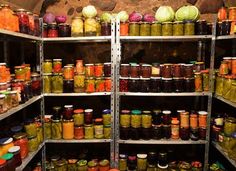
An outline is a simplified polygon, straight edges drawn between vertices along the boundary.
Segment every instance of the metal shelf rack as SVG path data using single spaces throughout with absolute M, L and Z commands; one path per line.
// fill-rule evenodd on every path
M 72 42 L 78 43 L 76 42 L 82 43 L 87 42 L 91 43 L 96 42 L 111 42 L 111 36 L 93 36 L 89 37 L 67 37 L 51 38 L 42 38 L 42 41 L 46 43 L 52 42 L 53 43 L 74 43 Z
M 58 97 L 73 96 L 110 96 L 111 94 L 111 92 L 98 92 L 94 93 L 63 93 L 59 94 L 51 93 L 46 93 L 42 96 L 49 97 Z
M 148 93 L 130 92 L 119 92 L 119 95 L 122 96 L 166 96 L 164 97 L 169 96 L 208 96 L 212 93 L 208 92 L 196 92 L 184 93 L 186 92 L 180 93 L 150 93 L 152 92 Z
M 45 140 L 45 143 L 110 143 L 113 141 L 110 139 L 89 139 L 73 140 L 63 140 L 65 139 L 57 140 L 53 140 L 49 139 L 51 140 Z
M 10 37 L 23 39 L 35 41 L 40 41 L 43 40 L 39 37 L 29 35 L 21 33 L 10 31 L 2 29 L 0 29 L 0 34 L 6 36 L 10 36 Z

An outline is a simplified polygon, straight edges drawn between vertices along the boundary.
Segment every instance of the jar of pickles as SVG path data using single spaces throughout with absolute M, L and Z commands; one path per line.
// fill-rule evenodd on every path
M 202 79 L 203 87 L 203 91 L 209 91 L 209 70 L 203 70 L 201 71 L 202 75 Z
M 152 118 L 151 111 L 142 111 L 142 116 L 141 114 L 142 118 L 142 127 L 145 128 L 151 128 L 152 124 Z
M 43 72 L 46 73 L 52 73 L 52 60 L 50 59 L 45 59 L 43 63 Z
M 227 118 L 225 119 L 224 130 L 224 134 L 228 136 L 231 136 L 236 130 L 236 119 L 232 117 Z
M 93 77 L 94 75 L 94 64 L 85 64 L 85 76 L 88 77 Z
M 151 27 L 150 23 L 146 22 L 142 22 L 140 25 L 140 36 L 150 36 L 151 34 Z
M 76 74 L 74 77 L 74 92 L 79 93 L 86 91 L 85 90 L 85 75 L 83 74 Z
M 134 128 L 140 128 L 141 126 L 141 119 L 142 121 L 141 111 L 139 110 L 132 110 L 131 114 L 132 112 L 131 117 L 131 126 Z
M 71 36 L 74 37 L 78 37 L 83 36 L 83 34 L 84 30 L 83 32 L 84 25 L 82 17 L 74 17 L 72 18 L 71 29 Z
M 25 80 L 25 66 L 16 66 L 14 67 L 15 71 L 15 77 L 16 79 Z
M 82 109 L 78 109 L 74 110 L 74 112 L 73 117 L 75 126 L 79 126 L 84 125 L 84 110 Z
M 86 18 L 84 22 L 84 27 L 85 35 L 88 36 L 96 36 L 97 32 L 97 22 L 95 18 Z
M 183 22 L 179 21 L 177 21 L 173 23 L 173 36 L 180 36 L 184 35 L 184 26 Z
M 130 22 L 129 25 L 129 36 L 139 36 L 140 34 L 140 23 L 136 22 Z
M 63 78 L 62 73 L 55 73 L 54 75 L 53 73 L 52 80 L 52 84 L 51 82 L 52 88 L 52 93 L 63 93 Z
M 85 81 L 85 92 L 87 93 L 91 93 L 95 92 L 95 79 L 92 77 L 88 77 Z
M 88 139 L 93 139 L 94 137 L 94 128 L 92 124 L 86 124 L 84 127 L 85 133 L 85 137 L 83 138 Z
M 87 169 L 88 166 L 87 165 L 87 160 L 79 160 L 77 163 L 77 171 L 87 171 L 88 167 Z
M 147 154 L 137 154 L 137 170 L 140 171 L 146 171 L 147 167 Z
M 62 124 L 60 120 L 55 118 L 56 119 L 52 118 L 52 128 L 51 126 L 52 136 L 51 135 L 52 139 L 57 139 L 55 140 L 59 139 L 62 139 Z
M 56 166 L 56 170 L 59 171 L 67 171 L 67 164 L 66 160 L 62 160 L 64 159 L 57 161 Z
M 225 99 L 230 99 L 230 91 L 232 86 L 233 78 L 232 80 L 233 77 L 229 75 L 226 75 L 224 78 L 223 84 L 223 88 L 222 95 Z
M 104 110 L 103 111 L 102 117 L 103 119 L 103 125 L 110 125 L 111 123 L 111 110 L 110 109 L 106 109 Z
M 111 125 L 104 125 L 104 138 L 106 139 L 110 139 L 111 137 Z
M 30 119 L 26 121 L 24 125 L 25 130 L 27 134 L 27 136 L 31 137 L 32 136 L 37 136 L 37 127 L 34 121 L 35 120 Z
M 122 110 L 120 116 L 120 126 L 125 127 L 130 127 L 130 121 L 131 123 L 130 115 L 130 111 L 128 110 Z
M 95 92 L 104 92 L 105 90 L 105 83 L 103 78 L 102 77 L 98 77 L 97 79 L 96 77 L 95 84 Z
M 173 34 L 173 26 L 172 22 L 163 22 L 162 25 L 162 36 L 172 36 Z
M 97 118 L 96 120 L 95 118 L 94 129 L 94 137 L 98 139 L 100 139 L 104 137 L 104 132 L 103 134 L 104 127 L 103 126 L 103 122 L 102 118 Z
M 37 136 L 31 136 L 29 137 L 28 138 L 29 152 L 33 152 L 37 150 L 39 146 L 39 142 L 38 141 Z
M 51 129 L 52 124 L 51 123 L 51 118 L 45 118 L 44 121 L 44 125 L 45 139 L 51 139 L 52 132 Z
M 184 28 L 184 35 L 194 35 L 195 33 L 195 23 L 192 21 L 185 21 Z
M 151 36 L 161 36 L 162 32 L 161 31 L 162 26 L 160 22 L 153 22 L 151 25 Z
M 47 73 L 43 74 L 43 79 L 44 85 L 43 83 L 44 88 L 43 86 L 43 92 L 46 93 L 51 93 L 52 87 L 51 85 L 52 75 L 51 73 Z

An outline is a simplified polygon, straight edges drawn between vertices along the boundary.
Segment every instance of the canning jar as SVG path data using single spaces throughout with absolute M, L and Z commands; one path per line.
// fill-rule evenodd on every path
M 227 118 L 225 119 L 224 130 L 225 135 L 229 136 L 233 135 L 231 134 L 236 131 L 236 119 L 232 117 Z
M 59 106 L 54 106 L 53 109 L 53 119 L 60 119 L 61 117 L 61 107 Z
M 27 134 L 27 136 L 37 136 L 37 127 L 34 121 L 35 120 L 30 119 L 26 121 L 24 125 L 25 131 Z
M 201 127 L 206 128 L 207 126 L 207 115 L 208 113 L 204 111 L 200 111 L 198 112 L 199 116 L 198 119 L 199 127 Z
M 232 74 L 234 74 L 235 76 L 236 72 L 236 57 L 233 57 L 232 60 Z
M 37 130 L 37 139 L 39 144 L 41 144 L 43 141 L 43 130 L 42 123 L 39 118 L 36 122 Z
M 189 126 L 189 112 L 184 112 L 180 113 L 180 127 L 188 128 Z
M 33 13 L 31 12 L 27 12 L 27 13 L 29 20 L 29 33 L 27 34 L 34 35 L 35 26 Z
M 198 128 L 198 115 L 197 114 L 191 113 L 190 116 L 190 128 L 194 129 Z
M 171 138 L 174 139 L 179 139 L 179 120 L 177 118 L 173 118 L 171 122 Z
M 17 16 L 18 14 L 19 22 L 19 29 L 20 33 L 24 33 L 27 34 L 29 33 L 29 16 L 27 15 L 27 11 L 24 9 L 18 9 L 17 11 L 16 9 Z
M 130 114 L 130 110 L 121 110 L 120 119 L 120 126 L 125 127 L 130 127 L 130 121 L 131 123 Z
M 184 28 L 184 35 L 194 35 L 195 33 L 195 23 L 192 21 L 185 21 Z
M 175 21 L 177 22 L 173 22 L 173 36 L 180 36 L 184 35 L 184 25 L 182 21 Z
M 165 111 L 162 111 L 162 121 L 164 125 L 168 125 L 171 124 L 171 111 L 167 110 L 163 110 Z
M 14 146 L 10 148 L 9 147 L 8 153 L 14 154 L 13 155 L 14 166 L 17 167 L 21 165 L 22 164 L 22 160 L 20 154 L 20 146 Z
M 76 66 L 75 70 L 77 74 L 84 74 L 84 69 L 83 60 L 76 60 Z
M 74 112 L 73 117 L 75 126 L 79 126 L 84 125 L 84 110 L 82 109 L 78 109 L 74 110 Z
M 39 146 L 39 142 L 38 141 L 37 136 L 28 136 L 28 142 L 29 148 L 29 152 L 33 152 L 37 150 Z
M 137 171 L 146 171 L 147 167 L 147 154 L 137 154 Z
M 6 162 L 6 171 L 15 171 L 15 169 L 13 157 L 14 155 L 11 153 L 8 153 L 4 154 L 2 157 L 1 155 L 1 159 L 5 160 Z
M 159 77 L 160 75 L 160 69 L 161 71 L 160 64 L 158 63 L 152 63 L 151 70 L 151 76 L 154 77 Z
M 172 36 L 173 34 L 173 23 L 171 22 L 163 22 L 162 25 L 162 36 Z
M 137 163 L 136 159 L 137 160 L 136 156 L 128 156 L 128 166 L 127 170 L 133 170 L 131 171 L 136 170 Z
M 150 91 L 153 92 L 161 92 L 161 86 L 162 80 L 161 82 L 161 77 L 151 77 L 150 82 Z
M 201 71 L 202 75 L 202 79 L 203 87 L 203 91 L 209 91 L 209 70 L 203 70 Z
M 185 92 L 194 92 L 195 91 L 194 78 L 195 77 L 191 78 L 185 78 Z
M 236 83 L 234 82 L 233 82 L 231 87 L 230 94 L 230 98 L 229 99 L 230 101 L 235 103 L 236 101 Z
M 194 161 L 191 163 L 192 169 L 192 170 L 199 171 L 203 170 L 202 169 L 202 163 L 198 161 Z
M 202 92 L 203 90 L 202 75 L 200 72 L 195 72 L 194 76 L 195 74 L 194 78 L 195 76 L 195 91 L 198 92 Z
M 56 170 L 59 171 L 67 171 L 67 164 L 66 160 L 62 159 L 56 162 Z
M 87 93 L 91 93 L 95 92 L 95 81 L 94 77 L 87 77 L 85 81 L 85 92 Z
M 162 66 L 161 73 L 162 77 L 167 78 L 171 78 L 172 76 L 172 64 L 165 64 Z
M 50 59 L 45 59 L 43 63 L 43 72 L 46 73 L 52 73 L 52 60 Z
M 229 35 L 231 30 L 231 25 L 232 21 L 228 20 L 223 20 L 222 23 L 222 35 Z
M 39 22 L 39 15 L 35 14 L 33 14 L 34 22 L 34 35 L 37 36 L 41 36 L 41 28 Z
M 88 77 L 93 77 L 94 75 L 94 64 L 85 64 L 85 76 Z
M 105 77 L 104 83 L 105 85 L 105 92 L 111 92 L 111 85 L 112 87 L 111 83 L 112 85 L 111 77 Z
M 232 57 L 225 57 L 224 56 L 223 61 L 227 63 L 228 67 L 228 70 L 231 71 L 232 71 Z
M 52 93 L 63 93 L 63 78 L 62 73 L 54 73 L 52 76 L 52 85 L 51 83 L 52 87 Z
M 25 66 L 16 66 L 14 67 L 15 73 L 15 77 L 16 79 L 25 80 Z
M 95 18 L 86 18 L 84 22 L 84 31 L 86 36 L 96 36 L 97 32 L 97 22 Z
M 80 140 L 78 139 L 83 139 L 84 137 L 84 127 L 82 126 L 75 126 L 74 129 L 74 138 Z
M 163 129 L 162 127 L 163 133 L 163 137 L 166 139 L 170 139 L 171 137 L 171 125 L 163 125 Z
M 141 139 L 141 132 L 142 134 L 141 130 L 143 129 L 139 128 L 135 128 L 131 127 L 130 130 L 129 134 L 130 132 L 130 136 L 131 140 L 137 140 Z
M 85 91 L 85 75 L 83 74 L 76 74 L 74 77 L 74 92 L 76 93 L 80 93 Z
M 130 65 L 128 64 L 121 64 L 120 69 L 120 76 L 123 77 L 129 77 L 130 67 Z
M 131 113 L 131 126 L 134 128 L 140 128 L 141 126 L 141 119 L 142 121 L 141 111 L 139 110 L 132 110 Z
M 185 127 L 180 127 L 180 136 L 181 140 L 189 140 L 190 136 L 190 132 L 189 128 Z
M 103 77 L 98 77 L 97 79 L 96 77 L 95 84 L 95 92 L 104 92 L 105 90 L 105 82 Z
M 130 66 L 130 75 L 132 78 L 136 78 L 139 77 L 140 73 L 140 66 L 138 64 L 134 63 L 133 62 Z
M 195 141 L 199 140 L 199 129 L 197 128 L 190 128 L 190 136 L 191 140 Z
M 129 25 L 129 36 L 139 36 L 140 34 L 140 23 L 136 22 L 130 22 Z
M 142 127 L 145 128 L 151 128 L 152 124 L 152 118 L 151 111 L 142 111 L 142 115 L 141 113 L 142 119 L 141 118 L 142 122 Z
M 23 159 L 27 157 L 29 152 L 28 146 L 28 142 L 27 135 L 26 133 L 18 133 L 13 136 L 14 140 L 14 145 L 19 146 L 20 146 L 20 153 L 21 159 Z
M 159 140 L 162 138 L 163 138 L 163 136 L 162 125 L 153 125 L 152 128 L 152 139 Z
M 127 22 L 120 22 L 120 36 L 128 36 L 129 32 L 129 23 Z
M 52 125 L 51 130 L 52 128 L 52 134 L 51 138 L 54 139 L 59 140 L 57 139 L 62 139 L 62 124 L 60 120 L 55 118 L 56 119 L 52 118 Z
M 87 166 L 87 160 L 79 160 L 77 163 L 77 171 L 87 171 L 88 167 Z
M 44 121 L 44 125 L 45 139 L 51 139 L 51 133 L 52 135 L 51 126 L 52 126 L 51 122 L 51 118 L 47 118 L 45 117 Z
M 106 22 L 102 22 L 101 25 L 101 36 L 110 36 L 111 34 L 111 23 Z
M 182 77 L 174 77 L 173 80 L 173 91 L 178 92 L 183 92 L 184 90 L 184 78 Z
M 3 91 L 7 91 L 7 83 L 5 82 L 1 83 L 0 84 L 0 91 L 2 92 Z
M 44 85 L 43 90 L 43 92 L 46 93 L 51 93 L 51 89 L 52 89 L 51 85 L 52 75 L 51 73 L 45 73 L 47 74 L 43 74 L 43 83 L 44 81 L 43 87 Z
M 84 138 L 87 139 L 93 139 L 94 137 L 94 128 L 92 124 L 86 124 L 84 127 L 85 134 Z
M 64 79 L 63 82 L 63 92 L 66 93 L 73 93 L 74 89 L 74 80 L 73 79 L 69 79 L 69 80 Z
M 65 67 L 64 65 L 63 72 L 64 79 L 69 80 L 69 79 L 73 79 L 74 77 L 74 67 L 70 65 L 66 65 Z
M 173 79 L 171 78 L 163 78 L 162 76 L 162 91 L 165 92 L 172 92 L 173 88 L 172 89 Z
M 31 75 L 31 69 L 30 64 L 26 64 L 22 65 L 26 68 L 24 68 L 25 72 L 25 79 L 26 81 L 30 81 Z
M 77 164 L 78 160 L 76 159 L 68 159 L 67 162 L 67 171 L 77 171 Z
M 0 63 L 0 83 L 3 83 L 7 81 L 7 72 L 6 74 L 7 70 L 6 63 Z
M 19 99 L 17 91 L 10 91 L 10 95 L 12 100 L 12 106 L 15 107 L 19 105 Z
M 120 77 L 120 83 L 119 81 L 120 86 L 119 84 L 120 90 L 118 91 L 123 92 L 128 92 L 129 90 L 129 78 L 127 77 Z
M 111 137 L 111 125 L 104 125 L 104 138 L 106 139 L 110 139 Z
M 88 170 L 86 171 L 98 171 L 99 170 L 97 161 L 93 160 L 92 160 L 88 162 Z
M 11 19 L 12 15 L 13 12 L 8 4 L 1 4 L 1 9 L 0 13 L 1 17 L 1 24 L 0 22 L 1 27 L 0 27 L 1 29 L 12 30 L 11 25 L 8 23 L 11 23 Z
M 25 102 L 25 98 L 24 87 L 24 81 L 22 80 L 13 80 L 11 84 L 12 88 L 12 90 L 16 90 L 17 91 L 18 101 L 18 102 L 23 103 Z
M 108 160 L 104 159 L 105 160 L 101 160 L 99 163 L 99 171 L 109 171 L 110 167 L 110 162 Z
M 58 25 L 58 36 L 61 37 L 70 37 L 71 35 L 71 29 L 70 25 L 65 23 L 62 23 Z
M 110 109 L 107 109 L 103 110 L 102 114 L 103 112 L 102 117 L 103 121 L 103 125 L 110 125 L 111 123 L 111 110 Z
M 182 77 L 182 68 L 181 64 L 173 64 L 172 67 L 172 73 L 173 77 Z
M 0 159 L 0 170 L 3 171 L 7 171 L 7 161 L 4 159 Z
M 64 105 L 63 118 L 64 119 L 68 120 L 72 119 L 73 111 L 73 105 Z
M 140 84 L 140 92 L 149 92 L 150 90 L 150 78 L 140 78 L 140 82 L 139 80 Z
M 103 129 L 104 129 L 103 125 L 103 121 L 102 118 L 97 118 L 96 120 L 95 118 L 94 127 L 94 137 L 98 139 L 100 139 L 104 137 Z
M 119 170 L 122 171 L 126 171 L 127 169 L 127 155 L 123 154 L 120 154 L 119 157 Z
M 130 139 L 130 135 L 131 137 L 130 132 L 130 127 L 120 127 L 120 139 L 125 140 L 126 140 Z
M 199 35 L 207 35 L 207 24 L 206 20 L 198 20 L 195 25 L 196 29 L 196 34 Z
M 161 30 L 162 26 L 160 22 L 153 22 L 151 25 L 151 36 L 161 36 L 161 32 L 162 34 Z
M 199 139 L 201 140 L 205 140 L 206 138 L 206 129 L 208 128 L 200 127 L 199 130 Z
M 71 29 L 71 36 L 74 37 L 78 37 L 83 36 L 83 29 L 84 25 L 82 17 L 74 17 L 72 18 Z
M 68 120 L 64 119 L 62 125 L 62 133 L 63 133 L 62 135 L 63 139 L 70 140 L 74 138 L 74 123 L 73 119 Z
M 92 124 L 93 116 L 93 109 L 85 109 L 84 112 L 85 112 L 84 116 L 84 120 L 85 124 Z
M 140 36 L 150 36 L 151 34 L 151 27 L 150 23 L 146 22 L 142 22 L 140 25 Z
M 110 77 L 111 75 L 111 63 L 104 63 L 104 76 L 106 77 Z
M 58 37 L 58 27 L 56 23 L 50 23 L 52 24 L 48 24 L 48 33 L 47 37 L 49 38 L 53 38 Z
M 53 63 L 52 68 L 53 66 L 53 72 L 56 73 L 61 73 L 62 69 L 62 59 L 53 59 Z
M 31 80 L 32 80 L 31 84 L 32 92 L 33 96 L 36 96 L 41 94 L 41 82 L 40 75 L 37 73 L 32 73 L 31 76 Z
M 48 25 L 45 23 L 43 23 L 43 31 L 42 36 L 43 38 L 47 38 L 48 34 Z
M 147 64 L 142 64 L 141 67 L 141 72 L 140 73 L 141 77 L 146 78 L 150 78 L 151 76 L 151 65 Z
M 101 63 L 96 63 L 94 67 L 94 76 L 97 77 L 102 77 L 103 75 L 103 71 L 104 73 L 103 69 L 104 71 L 104 65 Z
M 230 99 L 230 91 L 232 86 L 233 78 L 232 80 L 233 77 L 229 75 L 226 75 L 224 78 L 223 84 L 223 88 L 222 95 L 225 99 Z
M 152 113 L 152 124 L 155 125 L 160 125 L 162 121 L 161 118 L 162 117 L 161 114 L 161 110 L 153 110 Z
M 189 78 L 193 77 L 193 64 L 185 64 L 184 67 L 184 77 Z
M 140 86 L 141 88 L 140 83 L 140 79 L 138 78 L 130 78 L 128 81 L 128 91 L 131 92 L 139 92 L 140 90 Z

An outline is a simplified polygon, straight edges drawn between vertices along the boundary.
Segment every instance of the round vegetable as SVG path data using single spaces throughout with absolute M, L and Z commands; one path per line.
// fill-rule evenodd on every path
M 178 9 L 175 15 L 176 20 L 180 21 L 189 20 L 195 21 L 199 19 L 200 17 L 200 13 L 197 7 L 189 5 L 185 5 L 187 6 L 184 6 Z
M 55 19 L 58 24 L 61 23 L 65 23 L 67 19 L 66 16 L 56 16 Z
M 97 15 L 97 11 L 95 7 L 91 5 L 87 5 L 89 6 L 84 7 L 82 11 L 82 13 L 85 18 L 92 18 L 96 16 Z
M 55 22 L 55 16 L 51 13 L 46 13 L 43 18 L 43 21 L 48 24 L 50 24 L 54 22 Z
M 174 20 L 174 17 L 175 13 L 173 9 L 171 8 L 173 7 L 167 6 L 160 6 L 156 12 L 155 17 L 157 21 L 164 22 L 169 22 Z
M 127 12 L 125 11 L 120 11 L 117 15 L 117 16 L 120 20 L 122 22 L 126 22 L 128 20 L 129 16 Z
M 132 22 L 140 22 L 142 20 L 143 16 L 139 13 L 134 11 L 135 12 L 132 12 L 129 16 L 129 21 Z
M 143 20 L 146 22 L 150 22 L 150 23 L 155 21 L 155 17 L 151 14 L 144 14 L 144 16 Z
M 112 15 L 110 13 L 106 12 L 102 14 L 100 18 L 101 18 L 101 21 L 110 23 L 112 18 Z

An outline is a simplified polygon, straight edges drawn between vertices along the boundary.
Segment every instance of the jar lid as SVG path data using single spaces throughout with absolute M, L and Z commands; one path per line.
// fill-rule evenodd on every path
M 97 162 L 96 162 L 92 160 L 93 161 L 89 161 L 88 164 L 89 167 L 93 167 L 97 166 Z
M 130 110 L 121 110 L 121 113 L 124 114 L 130 114 Z
M 103 64 L 105 65 L 111 65 L 111 62 L 107 62 L 105 63 Z
M 173 24 L 173 22 L 164 22 L 161 24 Z
M 86 166 L 87 164 L 87 160 L 79 160 L 77 163 L 78 166 Z
M 22 9 L 17 9 L 16 12 L 27 12 L 27 10 L 20 8 Z M 5 6 L 6 8 L 6 5 Z
M 70 66 L 74 67 L 74 64 L 67 64 L 64 66 Z
M 84 111 L 85 113 L 89 113 L 93 112 L 93 109 L 85 109 Z
M 193 64 L 184 64 L 185 67 L 189 67 L 193 66 Z
M 131 77 L 128 79 L 133 80 L 140 80 L 140 78 L 133 78 Z
M 0 143 L 1 145 L 5 145 L 13 142 L 13 138 L 6 137 L 8 138 L 4 138 L 0 139 Z
M 153 65 L 147 64 L 143 64 L 140 66 L 145 67 L 151 67 Z
M 140 78 L 140 80 L 147 80 L 147 81 L 152 79 L 148 78 L 142 78 L 144 77 Z
M 103 112 L 105 114 L 111 114 L 111 110 L 109 109 L 104 109 Z
M 10 147 L 8 150 L 9 153 L 15 153 L 19 151 L 20 151 L 20 146 L 12 146 L 14 147 Z
M 74 119 L 63 119 L 63 122 L 74 122 Z
M 102 63 L 96 63 L 95 66 L 102 66 L 104 64 Z
M 156 80 L 160 80 L 162 78 L 160 77 L 151 77 L 151 79 Z
M 160 114 L 161 112 L 161 110 L 160 109 L 157 109 L 153 110 L 153 113 L 156 114 Z
M 205 63 L 201 61 L 194 63 L 197 65 L 203 65 Z
M 13 158 L 13 154 L 11 153 L 8 153 L 4 154 L 1 158 L 5 160 L 9 160 Z
M 121 64 L 121 66 L 129 66 L 129 64 Z
M 19 125 L 17 126 L 11 127 L 11 131 L 14 132 L 20 132 L 23 128 L 23 127 Z
M 181 21 L 177 21 L 173 22 L 173 24 L 183 24 L 183 22 Z
M 0 157 L 0 166 L 3 165 L 7 164 L 6 163 L 6 160 L 5 159 L 1 159 Z
M 231 57 L 223 57 L 224 60 L 231 60 L 233 58 Z
M 142 111 L 143 114 L 151 114 L 151 111 L 145 110 L 147 111 Z
M 193 74 L 197 75 L 201 75 L 201 72 L 196 72 Z
M 68 164 L 76 164 L 78 160 L 79 159 L 68 159 Z
M 135 159 L 136 161 L 136 156 L 128 156 L 128 160 L 134 161 Z
M 128 77 L 120 77 L 120 79 L 125 79 L 126 80 L 130 78 Z
M 26 67 L 24 66 L 16 66 L 13 68 L 18 69 L 22 69 Z
M 147 154 L 137 154 L 137 157 L 142 159 L 146 159 L 147 158 Z
M 53 59 L 53 61 L 62 61 L 62 59 Z
M 0 82 L 0 86 L 8 84 L 5 82 L 1 83 Z
M 79 114 L 79 113 L 83 113 L 85 111 L 82 109 L 78 109 L 74 110 L 74 113 Z
M 52 73 L 44 73 L 43 76 L 52 76 Z
M 110 125 L 104 125 L 104 128 L 110 128 L 112 126 Z
M 167 169 L 168 168 L 168 164 L 164 166 L 160 166 L 158 162 L 158 168 L 165 169 Z
M 184 80 L 184 77 L 173 77 L 173 80 L 182 80 L 180 79 Z
M 32 72 L 31 77 L 39 77 L 41 75 L 37 73 L 33 73 Z
M 58 26 L 70 26 L 70 24 L 66 23 L 62 23 L 58 24 Z
M 110 162 L 108 160 L 104 159 L 103 161 L 102 159 L 99 163 L 100 166 L 105 166 L 109 165 Z
M 90 124 L 85 124 L 84 127 L 92 127 L 94 125 Z
M 133 67 L 138 67 L 140 65 L 136 63 L 130 63 L 130 66 Z
M 164 77 L 160 78 L 163 80 L 170 81 L 174 79 L 172 78 L 165 78 Z
M 135 115 L 140 115 L 141 113 L 141 111 L 139 110 L 132 110 L 131 113 Z
M 94 64 L 85 64 L 85 66 L 94 66 Z
M 163 110 L 162 113 L 165 114 L 171 114 L 171 111 L 167 110 Z
M 120 154 L 119 157 L 121 159 L 127 159 L 127 155 L 125 154 Z
M 95 121 L 95 123 L 99 123 L 103 121 L 103 119 L 101 118 L 96 118 Z
M 53 155 L 55 156 L 51 156 L 50 160 L 51 158 L 51 161 L 57 161 L 61 158 L 60 157 L 59 155 Z
M 66 161 L 64 160 L 60 160 L 55 164 L 58 166 L 64 166 L 66 163 Z
M 64 105 L 64 108 L 73 108 L 73 105 Z
M 206 20 L 199 20 L 195 21 L 198 23 L 202 23 L 202 22 L 206 23 Z
M 209 114 L 205 111 L 199 111 L 198 114 L 201 115 L 206 115 Z
M 229 11 L 230 10 L 236 9 L 236 7 L 229 7 Z
M 208 72 L 209 74 L 209 70 L 202 70 L 201 73 L 207 74 Z
M 187 80 L 194 80 L 194 77 L 188 78 L 185 77 L 184 79 Z
M 223 20 L 222 23 L 227 22 L 232 22 L 232 20 Z
M 27 134 L 25 133 L 18 133 L 14 135 L 13 136 L 13 137 L 15 140 L 22 139 L 27 137 Z
M 64 68 L 73 68 L 73 66 L 71 65 L 65 65 Z
M 0 66 L 2 66 L 6 65 L 6 63 L 0 63 Z

